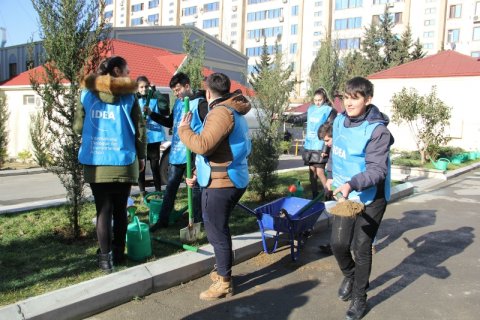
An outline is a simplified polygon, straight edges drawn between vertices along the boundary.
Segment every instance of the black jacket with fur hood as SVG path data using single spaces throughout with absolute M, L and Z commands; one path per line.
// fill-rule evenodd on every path
M 130 115 L 136 129 L 135 140 L 137 158 L 131 165 L 123 166 L 94 166 L 84 165 L 85 182 L 89 183 L 106 183 L 110 182 L 133 183 L 137 182 L 139 174 L 139 166 L 138 159 L 144 159 L 146 155 L 146 129 L 144 119 L 136 98 Z M 88 76 L 82 83 L 82 87 L 94 92 L 101 100 L 114 105 L 121 95 L 132 94 L 136 92 L 137 85 L 134 81 L 127 77 L 114 77 L 107 75 L 98 76 L 93 74 Z M 85 112 L 83 105 L 79 102 L 75 111 L 74 130 L 77 134 L 82 134 Z

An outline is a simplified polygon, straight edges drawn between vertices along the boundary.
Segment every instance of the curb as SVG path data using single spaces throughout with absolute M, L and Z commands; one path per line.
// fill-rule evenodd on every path
M 8 305 L 0 309 L 0 319 L 18 320 L 33 319 L 81 319 L 98 313 L 131 300 L 136 297 L 148 295 L 155 292 L 161 291 L 206 275 L 210 272 L 214 263 L 213 247 L 208 244 L 200 248 L 198 253 L 186 251 L 178 254 L 140 265 L 64 288 L 53 291 Z M 261 232 L 246 234 L 232 237 L 234 265 L 258 255 L 263 250 Z M 413 194 L 414 186 L 410 183 L 405 183 L 392 188 L 392 199 L 395 194 L 396 200 Z M 314 234 L 329 229 L 331 216 L 326 212 L 319 217 L 314 227 Z M 327 201 L 326 208 L 330 205 Z
M 0 176 L 9 176 L 24 175 L 37 174 L 41 173 L 45 173 L 49 172 L 45 169 L 43 168 L 34 168 L 30 169 L 26 169 L 10 170 L 1 170 L 0 172 Z

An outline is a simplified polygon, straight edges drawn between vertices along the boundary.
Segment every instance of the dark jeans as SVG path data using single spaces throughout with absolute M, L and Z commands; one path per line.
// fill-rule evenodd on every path
M 231 213 L 246 189 L 239 189 L 233 188 L 204 188 L 202 191 L 202 201 L 201 201 L 204 225 L 209 243 L 213 246 L 216 260 L 217 272 L 220 276 L 227 277 L 231 277 L 231 270 L 233 262 L 232 241 L 228 221 Z
M 375 237 L 384 213 L 386 209 L 386 199 L 380 198 L 367 205 L 364 213 L 355 218 L 343 217 L 333 215 L 333 219 L 331 239 L 331 248 L 339 266 L 344 276 L 350 278 L 354 277 L 353 294 L 354 297 L 366 297 L 366 291 L 368 288 L 372 262 L 372 242 Z
M 147 157 L 150 161 L 150 165 L 153 177 L 156 192 L 157 191 L 161 191 L 160 163 L 159 165 L 160 157 L 160 148 L 161 142 L 151 143 L 147 144 Z M 141 192 L 145 192 L 145 170 L 139 173 L 138 185 Z
M 178 189 L 180 184 L 183 180 L 184 173 L 186 172 L 186 164 L 170 164 L 168 170 L 168 180 L 163 198 L 162 206 L 160 213 L 160 223 L 165 226 L 168 225 L 169 220 L 169 216 L 173 209 Z M 197 185 L 192 188 L 193 198 L 192 200 L 193 204 L 193 213 L 195 222 L 202 222 L 202 217 L 200 205 L 200 200 L 201 194 L 200 187 Z
M 96 228 L 99 245 L 102 253 L 107 253 L 112 250 L 112 246 L 122 253 L 125 247 L 125 240 L 128 222 L 126 206 L 131 187 L 131 183 L 89 183 L 94 197 L 97 214 L 97 224 Z M 113 218 L 113 240 L 112 237 L 112 216 Z

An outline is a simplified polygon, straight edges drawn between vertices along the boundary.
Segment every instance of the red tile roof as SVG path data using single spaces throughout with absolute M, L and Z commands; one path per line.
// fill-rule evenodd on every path
M 480 76 L 480 61 L 469 56 L 461 54 L 455 51 L 448 50 L 446 51 L 442 51 L 434 55 L 430 56 L 394 67 L 389 69 L 378 72 L 367 77 L 370 79 L 410 78 L 421 78 L 444 77 L 475 76 Z
M 125 41 L 116 39 L 111 39 L 112 49 L 106 56 L 118 55 L 124 57 L 129 65 L 130 73 L 130 78 L 135 79 L 141 75 L 147 76 L 152 84 L 154 84 L 158 87 L 168 87 L 171 78 L 184 61 L 185 54 L 174 54 L 167 50 L 135 43 Z M 26 86 L 30 85 L 30 75 L 33 71 L 43 75 L 43 66 L 39 66 L 31 70 L 26 71 L 13 78 L 6 81 L 1 84 L 3 86 Z M 232 80 L 232 90 L 241 89 L 244 94 L 253 95 L 253 92 L 237 81 Z M 204 67 L 203 73 L 206 76 L 214 72 Z

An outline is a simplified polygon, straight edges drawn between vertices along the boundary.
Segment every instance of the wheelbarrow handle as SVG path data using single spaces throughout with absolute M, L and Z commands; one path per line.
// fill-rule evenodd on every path
M 238 201 L 237 206 L 238 206 L 248 212 L 254 215 L 258 218 L 259 218 L 259 214 L 253 210 L 248 207 L 244 205 L 239 202 Z

